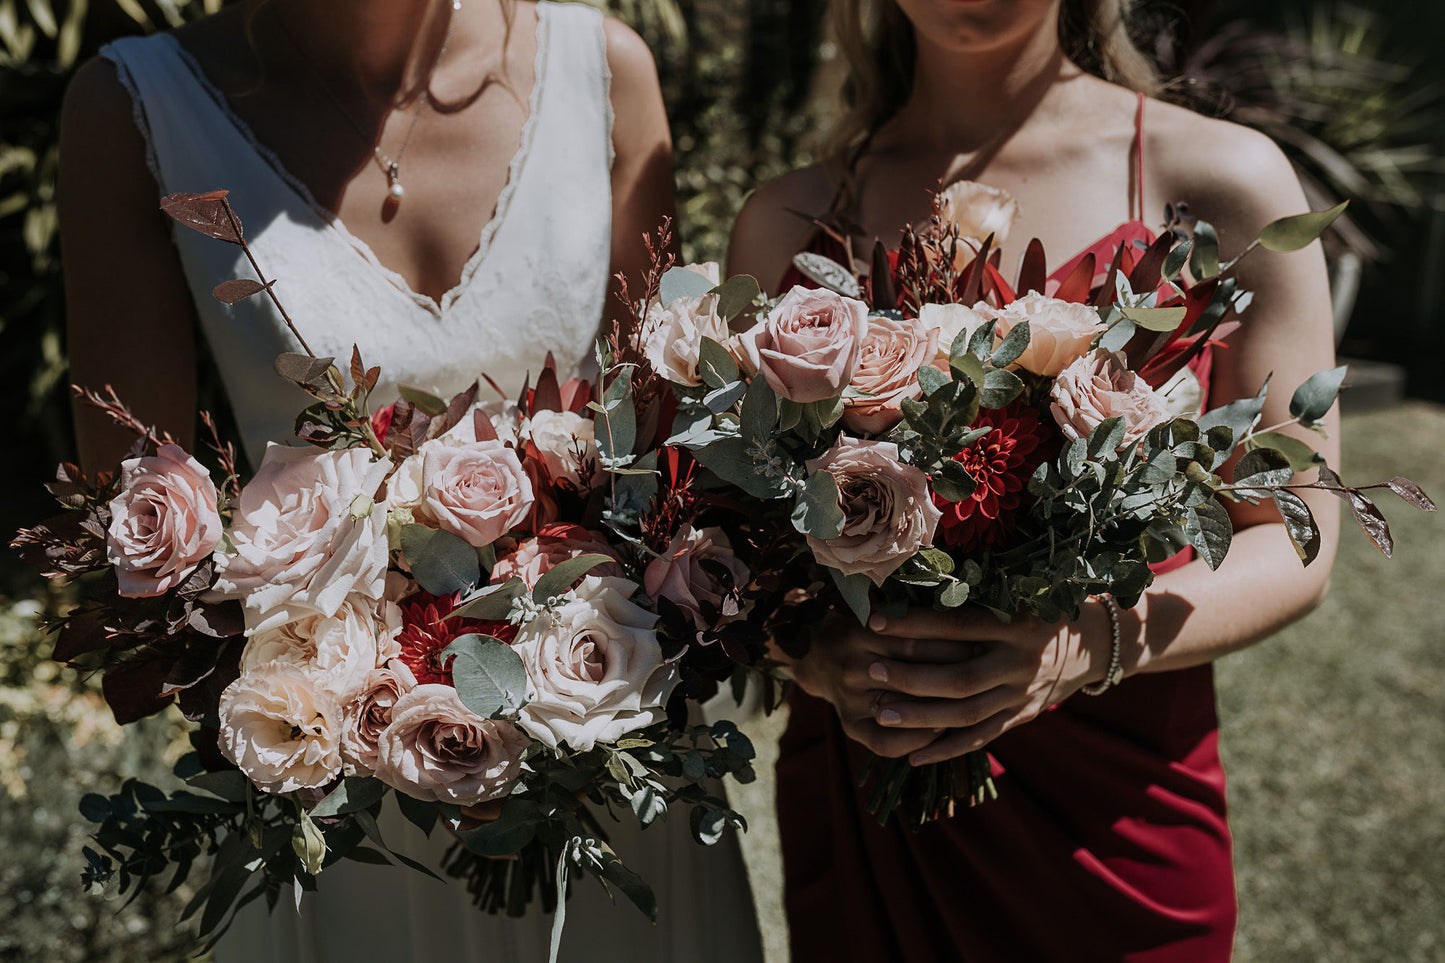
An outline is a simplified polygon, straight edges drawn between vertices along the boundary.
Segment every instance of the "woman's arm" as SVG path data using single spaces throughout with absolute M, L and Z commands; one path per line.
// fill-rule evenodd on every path
M 675 216 L 671 138 L 652 55 L 643 40 L 628 27 L 608 17 L 604 28 L 611 79 L 610 95 L 614 113 L 613 140 L 615 155 L 612 171 L 612 273 L 625 275 L 634 298 L 639 296 L 642 279 L 650 264 L 642 238 L 658 230 L 664 218 Z M 609 320 L 630 318 L 630 310 L 617 297 L 616 278 L 609 282 L 609 295 L 603 314 Z M 673 224 L 673 251 L 678 247 L 678 228 Z
M 194 308 L 165 216 L 158 208 L 158 189 L 145 161 L 145 144 L 132 119 L 131 101 L 110 62 L 96 58 L 80 68 L 67 91 L 62 110 L 58 198 L 67 312 L 68 348 L 72 383 L 99 390 L 108 383 L 140 419 L 190 445 L 196 415 Z M 74 410 L 81 461 L 88 471 L 113 468 L 135 439 L 96 410 L 77 403 Z

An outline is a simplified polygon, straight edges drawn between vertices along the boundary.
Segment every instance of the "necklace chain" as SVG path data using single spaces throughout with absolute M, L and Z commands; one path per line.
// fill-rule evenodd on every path
M 451 11 L 441 45 L 428 71 L 401 144 L 394 156 L 387 154 L 380 145 L 380 131 L 374 141 L 341 102 L 325 81 L 313 59 L 308 56 L 283 19 L 282 23 L 284 31 L 303 59 L 310 67 L 318 87 L 336 110 L 350 125 L 361 139 L 372 147 L 373 158 L 387 178 L 389 200 L 398 204 L 404 196 L 405 191 L 399 180 L 400 164 L 424 107 L 430 102 L 429 92 L 432 79 L 448 48 L 456 15 L 461 9 L 461 0 L 451 0 Z

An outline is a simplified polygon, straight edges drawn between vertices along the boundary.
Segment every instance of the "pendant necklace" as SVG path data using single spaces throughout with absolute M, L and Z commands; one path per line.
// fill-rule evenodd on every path
M 401 161 L 423 109 L 430 101 L 429 91 L 432 79 L 445 54 L 451 38 L 454 21 L 461 8 L 461 0 L 451 0 L 451 11 L 442 42 L 427 74 L 402 142 L 394 156 L 388 154 L 380 147 L 379 136 L 374 143 L 365 130 L 345 108 L 327 84 L 311 58 L 307 57 L 299 42 L 284 23 L 285 31 L 300 55 L 310 66 L 318 86 L 340 115 L 348 121 L 360 138 L 371 146 L 374 159 L 388 180 L 388 203 L 398 205 L 406 194 L 399 178 Z

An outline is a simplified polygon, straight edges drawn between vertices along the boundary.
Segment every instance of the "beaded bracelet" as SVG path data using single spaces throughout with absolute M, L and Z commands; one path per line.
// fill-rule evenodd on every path
M 1089 696 L 1098 696 L 1119 683 L 1123 677 L 1123 670 L 1121 654 L 1121 640 L 1120 617 L 1118 606 L 1110 595 L 1105 594 L 1096 597 L 1104 606 L 1109 617 L 1111 626 L 1111 651 L 1110 660 L 1104 678 L 1099 682 L 1083 686 L 1080 691 Z

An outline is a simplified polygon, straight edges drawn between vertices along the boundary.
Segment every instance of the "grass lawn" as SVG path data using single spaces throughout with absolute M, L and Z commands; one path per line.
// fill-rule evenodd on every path
M 1445 961 L 1445 629 L 1433 603 L 1445 600 L 1445 515 L 1422 515 L 1382 497 L 1397 540 L 1396 559 L 1386 561 L 1358 530 L 1346 530 L 1329 599 L 1312 616 L 1267 642 L 1226 659 L 1219 665 L 1219 687 L 1242 907 L 1236 959 L 1242 963 L 1289 961 Z M 185 899 L 150 893 L 128 908 L 83 894 L 78 883 L 87 826 L 74 807 L 89 787 L 108 792 L 126 774 L 155 780 L 177 751 L 164 722 L 139 727 L 121 739 L 94 695 L 77 695 L 75 682 L 35 656 L 33 601 L 0 598 L 0 852 L 0 961 L 83 961 L 91 963 L 161 962 L 183 958 L 174 921 Z M 1344 420 L 1345 479 L 1370 480 L 1397 473 L 1411 477 L 1439 500 L 1445 495 L 1445 407 L 1414 404 Z M 755 825 L 744 843 L 754 867 L 770 961 L 783 961 L 786 943 L 777 904 L 776 846 L 764 810 L 765 783 L 733 796 Z

